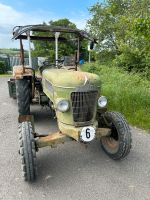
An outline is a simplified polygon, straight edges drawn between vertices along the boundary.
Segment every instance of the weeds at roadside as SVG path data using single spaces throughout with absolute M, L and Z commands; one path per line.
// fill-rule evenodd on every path
M 137 74 L 130 74 L 122 70 L 115 67 L 110 67 L 105 65 L 101 65 L 97 63 L 93 63 L 89 64 L 85 64 L 82 68 L 83 71 L 86 71 L 98 74 L 99 75 L 102 82 L 102 95 L 103 95 L 107 96 L 108 100 L 108 109 L 111 110 L 118 111 L 124 114 L 127 119 L 129 123 L 135 126 L 149 130 L 150 130 L 150 81 L 147 80 L 141 77 Z

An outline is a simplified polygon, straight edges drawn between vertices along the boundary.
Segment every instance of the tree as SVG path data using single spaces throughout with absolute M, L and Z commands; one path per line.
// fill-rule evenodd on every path
M 33 55 L 34 56 L 41 56 L 46 57 L 48 56 L 52 62 L 54 62 L 55 56 L 55 44 L 54 42 L 42 41 L 33 41 L 34 46 Z M 59 43 L 59 53 L 58 51 L 59 57 L 61 57 L 66 55 L 70 55 L 75 53 L 75 44 L 70 42 L 69 45 L 66 43 Z M 55 26 L 59 26 L 68 27 L 74 29 L 76 29 L 76 25 L 68 20 L 69 19 L 60 19 L 56 21 L 49 21 L 48 25 Z M 68 33 L 67 35 L 62 33 L 61 32 L 61 36 L 71 40 L 72 39 L 72 35 Z M 46 36 L 47 34 L 48 33 L 32 33 L 35 35 Z M 54 36 L 53 32 L 48 34 L 50 36 Z M 46 24 L 45 22 L 44 24 Z
M 150 4 L 149 0 L 107 0 L 106 4 L 97 3 L 90 8 L 89 9 L 91 16 L 87 23 L 87 28 L 91 34 L 98 38 L 99 43 L 98 48 L 99 54 L 106 52 L 112 53 L 115 64 L 120 67 L 123 67 L 129 70 L 134 70 L 142 72 L 150 69 L 150 8 Z

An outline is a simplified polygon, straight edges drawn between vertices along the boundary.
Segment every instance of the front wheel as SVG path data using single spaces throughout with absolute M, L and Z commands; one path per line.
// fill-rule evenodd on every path
M 120 113 L 116 112 L 105 112 L 99 119 L 99 125 L 102 127 L 110 128 L 111 129 L 111 133 L 109 136 L 105 136 L 101 138 L 101 144 L 102 148 L 108 156 L 115 160 L 123 159 L 125 157 L 129 154 L 131 147 L 131 143 L 132 141 L 130 129 L 128 124 L 125 119 Z
M 27 121 L 25 122 L 21 122 L 23 123 L 19 124 L 19 144 L 20 148 L 19 150 L 21 158 L 21 159 L 22 174 L 25 181 L 31 182 L 35 180 L 36 179 L 37 171 L 36 158 L 36 154 L 35 141 L 32 128 L 31 122 L 27 122 Z

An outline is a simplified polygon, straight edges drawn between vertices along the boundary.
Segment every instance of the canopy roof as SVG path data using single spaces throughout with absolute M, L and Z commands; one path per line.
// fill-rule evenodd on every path
M 38 25 L 31 25 L 21 26 L 17 26 L 13 28 L 13 35 L 12 39 L 27 39 L 27 36 L 28 32 L 32 31 L 41 32 L 51 32 L 56 33 L 54 32 L 66 33 L 70 33 L 74 34 L 78 37 L 81 38 L 85 38 L 91 41 L 96 42 L 96 40 L 94 38 L 90 37 L 88 33 L 82 30 L 77 29 L 73 29 L 65 27 L 59 26 L 53 26 L 40 24 Z M 31 40 L 48 40 L 53 41 L 54 39 L 54 37 L 44 36 L 37 36 L 31 35 Z M 62 40 L 63 42 L 65 38 L 61 37 L 59 38 L 60 42 Z

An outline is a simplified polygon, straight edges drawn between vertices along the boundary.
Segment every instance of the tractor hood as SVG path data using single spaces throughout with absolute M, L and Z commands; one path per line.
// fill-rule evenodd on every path
M 99 86 L 100 86 L 100 80 L 98 75 L 90 73 L 78 71 L 73 71 L 65 69 L 45 69 L 42 73 L 42 77 L 51 83 L 53 86 L 57 87 L 72 88 L 76 88 L 74 87 L 85 85 L 87 82 L 92 85 Z

